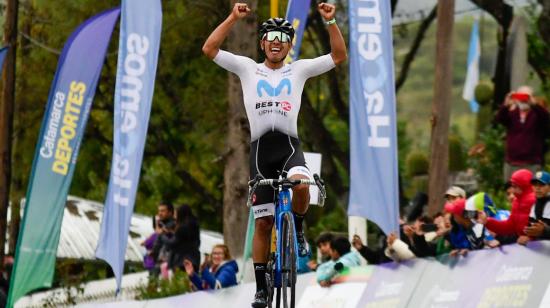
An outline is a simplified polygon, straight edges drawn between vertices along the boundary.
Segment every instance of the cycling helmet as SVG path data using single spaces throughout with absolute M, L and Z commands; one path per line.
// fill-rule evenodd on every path
M 291 42 L 294 37 L 295 31 L 290 22 L 283 18 L 276 17 L 278 18 L 271 18 L 261 24 L 259 31 L 260 33 L 260 40 L 267 32 L 274 31 L 280 31 L 290 36 Z

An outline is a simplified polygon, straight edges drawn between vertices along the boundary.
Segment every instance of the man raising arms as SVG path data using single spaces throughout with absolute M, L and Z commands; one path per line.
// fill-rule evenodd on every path
M 243 91 L 244 103 L 251 130 L 250 173 L 251 180 L 258 175 L 264 178 L 278 178 L 279 172 L 291 179 L 310 179 L 311 175 L 306 165 L 297 132 L 297 122 L 303 88 L 307 79 L 324 73 L 346 60 L 347 54 L 344 40 L 334 18 L 335 14 L 335 5 L 320 3 L 318 9 L 326 24 L 330 38 L 331 53 L 314 59 L 299 60 L 288 65 L 284 62 L 292 46 L 292 42 L 295 32 L 290 23 L 282 18 L 270 18 L 260 26 L 260 47 L 265 55 L 265 60 L 260 64 L 246 57 L 236 55 L 219 49 L 234 24 L 252 12 L 245 3 L 236 3 L 230 14 L 210 35 L 203 46 L 203 52 L 218 65 L 240 77 Z M 257 289 L 252 308 L 267 307 L 267 296 L 265 275 L 270 243 L 270 234 L 274 219 L 274 189 L 270 187 L 259 187 L 253 197 L 253 207 L 255 219 L 255 232 L 253 240 L 253 257 Z M 299 256 L 308 255 L 308 248 L 302 225 L 309 203 L 309 186 L 299 185 L 293 188 L 292 208 L 295 220 Z

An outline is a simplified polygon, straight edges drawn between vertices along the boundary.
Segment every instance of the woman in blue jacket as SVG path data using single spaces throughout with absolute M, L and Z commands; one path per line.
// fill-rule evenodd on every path
M 184 267 L 195 289 L 199 290 L 214 289 L 219 289 L 231 286 L 237 285 L 236 273 L 238 272 L 238 266 L 235 260 L 232 260 L 228 247 L 223 244 L 217 244 L 212 250 L 211 257 L 206 257 L 200 269 L 200 275 L 196 272 L 194 270 L 192 263 L 188 260 L 184 260 Z

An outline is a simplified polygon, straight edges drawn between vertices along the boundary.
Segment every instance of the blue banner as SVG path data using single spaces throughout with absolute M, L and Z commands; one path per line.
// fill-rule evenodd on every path
M 350 175 L 350 194 L 348 215 L 364 217 L 375 222 L 387 234 L 398 230 L 398 219 L 399 215 L 396 116 L 391 17 L 390 2 L 385 0 L 350 0 L 349 5 L 350 27 L 350 151 L 351 158 Z
M 289 63 L 297 60 L 299 56 L 301 44 L 307 20 L 308 13 L 310 8 L 310 4 L 311 0 L 290 0 L 287 7 L 286 19 L 292 24 L 295 30 L 295 35 L 292 44 L 293 45 L 285 61 L 287 63 Z
M 3 66 L 7 53 L 9 49 L 9 46 L 7 46 L 0 49 L 0 73 L 3 69 Z
M 480 55 L 481 51 L 480 44 L 478 26 L 478 21 L 476 20 L 473 25 L 470 38 L 470 42 L 468 54 L 467 65 L 467 72 L 464 86 L 462 96 L 465 100 L 469 101 L 471 111 L 476 114 L 479 110 L 479 106 L 475 98 L 475 88 L 479 82 L 479 67 Z
M 66 43 L 59 60 L 56 74 L 52 83 L 36 149 L 28 187 L 23 219 L 19 235 L 9 292 L 8 307 L 12 306 L 19 297 L 36 288 L 51 287 L 64 208 L 81 142 L 113 29 L 121 10 L 117 8 L 102 13 L 86 21 L 74 31 Z
M 110 179 L 101 228 L 100 237 L 96 253 L 97 257 L 106 261 L 111 266 L 116 277 L 117 286 L 120 287 L 130 226 L 139 179 L 153 95 L 162 24 L 162 13 L 160 0 L 122 0 L 122 6 L 118 66 L 115 94 L 114 133 L 113 155 Z

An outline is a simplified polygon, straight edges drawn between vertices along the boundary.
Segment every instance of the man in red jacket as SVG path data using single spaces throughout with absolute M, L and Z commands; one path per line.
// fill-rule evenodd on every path
M 491 231 L 499 235 L 518 235 L 517 243 L 525 245 L 530 238 L 524 234 L 524 228 L 528 225 L 531 209 L 536 200 L 531 182 L 532 176 L 531 170 L 521 169 L 514 172 L 510 179 L 510 184 L 516 198 L 512 201 L 511 213 L 508 220 L 500 221 L 493 218 L 489 218 L 482 212 L 479 213 L 479 220 Z

